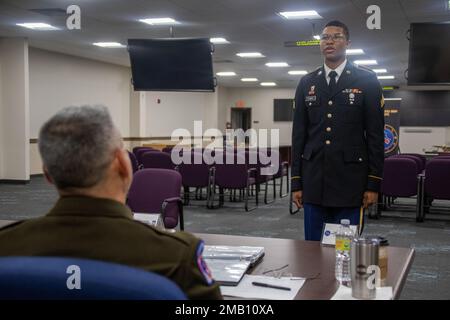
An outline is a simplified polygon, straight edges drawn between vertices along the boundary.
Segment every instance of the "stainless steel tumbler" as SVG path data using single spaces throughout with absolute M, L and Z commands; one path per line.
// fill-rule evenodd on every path
M 352 297 L 359 299 L 374 299 L 376 296 L 375 278 L 379 273 L 373 274 L 379 269 L 378 265 L 379 255 L 379 243 L 377 239 L 358 238 L 352 239 L 350 255 Z

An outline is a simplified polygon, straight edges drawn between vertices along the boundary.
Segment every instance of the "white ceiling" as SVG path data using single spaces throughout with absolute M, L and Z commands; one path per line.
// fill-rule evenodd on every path
M 353 48 L 363 48 L 366 54 L 362 56 L 353 56 L 349 59 L 375 59 L 379 62 L 377 68 L 385 68 L 395 76 L 396 80 L 381 80 L 382 85 L 407 85 L 404 76 L 408 61 L 408 42 L 405 35 L 411 22 L 435 22 L 450 21 L 450 13 L 447 0 L 384 0 L 380 1 L 362 0 L 166 0 L 0 0 L 0 37 L 20 36 L 29 37 L 30 46 L 128 66 L 129 58 L 126 49 L 109 49 L 92 46 L 92 42 L 115 41 L 126 44 L 128 38 L 166 38 L 170 36 L 169 26 L 152 26 L 141 23 L 138 19 L 150 17 L 171 17 L 182 23 L 174 27 L 174 37 L 225 37 L 231 44 L 217 45 L 214 55 L 214 72 L 235 71 L 237 76 L 230 78 L 217 77 L 220 85 L 245 87 L 258 86 L 258 83 L 244 83 L 239 80 L 243 77 L 256 77 L 261 81 L 274 81 L 281 87 L 295 87 L 300 76 L 287 75 L 288 70 L 298 69 L 312 71 L 322 62 L 318 47 L 286 48 L 283 42 L 310 39 L 313 33 L 311 21 L 315 24 L 315 34 L 320 33 L 325 23 L 337 18 L 349 26 Z M 63 14 L 52 16 L 29 11 L 33 9 L 66 9 L 71 3 L 81 6 L 81 30 L 68 31 L 65 27 L 67 16 Z M 324 18 L 319 20 L 286 20 L 278 16 L 277 11 L 315 10 Z M 366 8 L 373 3 L 381 7 L 381 30 L 367 30 L 366 25 Z M 62 29 L 54 31 L 29 30 L 15 25 L 24 22 L 46 22 Z M 237 57 L 236 52 L 259 51 L 267 57 L 259 59 L 245 59 Z M 267 68 L 265 63 L 271 61 L 287 61 L 292 68 Z

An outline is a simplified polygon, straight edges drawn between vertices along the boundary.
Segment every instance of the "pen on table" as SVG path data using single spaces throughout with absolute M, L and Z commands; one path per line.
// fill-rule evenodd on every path
M 266 283 L 256 282 L 252 282 L 252 285 L 263 287 L 277 289 L 289 291 L 291 290 L 291 288 L 268 284 Z

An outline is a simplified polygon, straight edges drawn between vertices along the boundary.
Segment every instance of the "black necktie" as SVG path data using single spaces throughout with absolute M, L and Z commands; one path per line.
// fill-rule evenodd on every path
M 328 75 L 330 78 L 329 85 L 329 89 L 330 93 L 333 93 L 336 87 L 336 80 L 337 72 L 333 70 L 334 71 L 330 71 Z

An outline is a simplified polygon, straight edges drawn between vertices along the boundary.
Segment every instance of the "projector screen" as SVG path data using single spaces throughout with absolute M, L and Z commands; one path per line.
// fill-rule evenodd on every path
M 410 30 L 409 65 L 408 70 L 408 85 L 439 84 L 450 84 L 450 23 L 412 23 Z
M 132 80 L 135 91 L 214 91 L 214 87 L 215 80 L 213 76 L 212 57 L 212 46 L 209 39 L 197 38 L 185 38 L 179 39 L 172 38 L 168 39 L 129 39 L 128 44 L 132 73 Z

